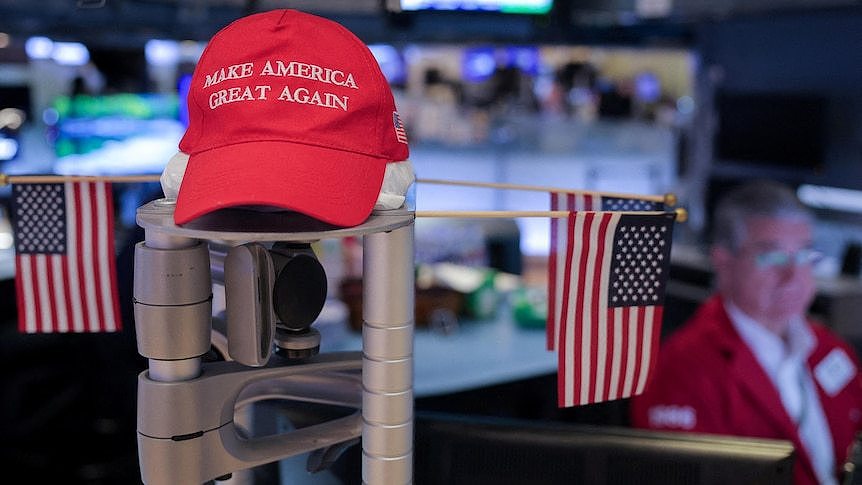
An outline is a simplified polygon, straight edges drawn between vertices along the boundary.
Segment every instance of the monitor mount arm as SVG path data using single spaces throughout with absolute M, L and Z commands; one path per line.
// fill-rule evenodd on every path
M 245 241 L 314 241 L 330 233 L 252 233 L 186 229 L 172 225 L 172 206 L 156 200 L 138 209 L 138 222 L 146 231 L 146 239 L 136 247 L 134 297 L 138 352 L 148 358 L 148 369 L 140 374 L 138 392 L 138 443 L 142 480 L 149 485 L 203 483 L 242 470 L 310 451 L 308 470 L 316 470 L 329 464 L 347 447 L 362 437 L 362 478 L 364 483 L 410 483 L 412 479 L 412 352 L 413 306 L 412 213 L 404 211 L 367 229 L 348 229 L 343 233 L 364 235 L 364 273 L 366 286 L 362 353 L 330 353 L 291 359 L 293 351 L 271 357 L 265 352 L 273 337 L 255 316 L 248 336 L 228 335 L 228 347 L 245 350 L 243 361 L 203 362 L 202 357 L 211 349 L 212 285 L 209 248 L 205 240 L 230 241 L 237 245 Z M 237 408 L 273 396 L 304 402 L 327 403 L 358 410 L 352 414 L 272 436 L 248 437 L 233 420 Z M 251 339 L 235 347 L 231 339 Z

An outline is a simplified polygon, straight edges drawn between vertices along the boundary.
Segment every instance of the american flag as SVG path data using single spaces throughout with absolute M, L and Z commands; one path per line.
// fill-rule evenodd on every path
M 393 111 L 393 120 L 395 131 L 397 141 L 406 144 L 408 143 L 407 133 L 404 125 L 398 113 Z
M 20 332 L 31 333 L 118 331 L 121 327 L 117 294 L 114 247 L 112 194 L 110 184 L 105 182 L 69 182 L 53 184 L 13 184 L 12 205 L 15 239 L 16 263 L 16 287 Z
M 546 327 L 546 345 L 548 350 L 555 350 L 559 337 L 559 323 L 561 315 L 563 271 L 558 270 L 564 267 L 566 253 L 558 249 L 566 247 L 567 229 L 567 219 L 553 217 L 550 221 L 550 245 L 548 267 L 548 305 Z M 551 192 L 550 206 L 552 211 L 564 210 L 579 211 L 664 211 L 666 206 L 662 203 L 633 198 L 611 197 L 603 196 L 598 193 L 569 193 Z
M 561 311 L 564 318 L 560 330 L 558 358 L 558 403 L 561 408 L 623 398 L 642 393 L 655 359 L 659 341 L 665 290 L 669 268 L 672 231 L 675 217 L 674 213 L 652 214 L 621 214 L 617 212 L 572 212 L 568 218 L 565 266 L 566 278 L 563 286 Z

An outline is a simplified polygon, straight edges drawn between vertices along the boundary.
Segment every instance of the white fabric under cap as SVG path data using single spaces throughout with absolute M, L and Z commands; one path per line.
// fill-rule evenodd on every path
M 379 210 L 399 209 L 405 202 L 408 189 L 415 182 L 415 175 L 410 160 L 387 163 L 384 178 L 374 209 Z M 189 159 L 189 155 L 178 151 L 168 162 L 160 177 L 161 187 L 166 198 L 173 199 L 177 197 Z
M 399 209 L 405 202 L 408 189 L 415 182 L 415 175 L 410 160 L 399 162 L 387 163 L 381 189 L 374 207 L 377 210 Z
M 160 183 L 165 197 L 169 199 L 176 199 L 189 159 L 189 155 L 182 152 L 176 152 L 170 159 L 166 165 L 160 177 Z

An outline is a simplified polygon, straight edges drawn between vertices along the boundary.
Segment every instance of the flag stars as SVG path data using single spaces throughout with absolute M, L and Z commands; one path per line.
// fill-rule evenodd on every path
M 16 216 L 16 250 L 23 254 L 30 253 L 60 253 L 65 251 L 65 205 L 63 189 L 58 185 L 30 184 L 12 186 L 15 192 L 14 203 L 14 212 Z
M 623 306 L 645 304 L 652 304 L 661 299 L 663 278 L 659 278 L 662 272 L 662 264 L 666 258 L 669 245 L 666 240 L 668 232 L 667 227 L 653 223 L 643 224 L 639 221 L 636 225 L 626 224 L 625 217 L 620 220 L 614 239 L 614 252 L 609 290 L 609 304 Z

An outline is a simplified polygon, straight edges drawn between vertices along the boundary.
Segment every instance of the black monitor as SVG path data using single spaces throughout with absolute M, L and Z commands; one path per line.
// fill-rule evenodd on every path
M 824 168 L 826 145 L 826 134 L 827 99 L 822 96 L 803 93 L 763 93 L 720 91 L 715 94 L 715 109 L 718 121 L 714 139 L 715 158 L 718 163 L 731 163 L 813 173 Z
M 663 432 L 567 423 L 420 412 L 415 421 L 414 480 L 417 485 L 447 484 L 493 485 L 580 484 L 602 485 L 619 484 L 659 484 L 664 485 L 791 484 L 795 451 L 790 442 L 783 441 L 670 432 Z

